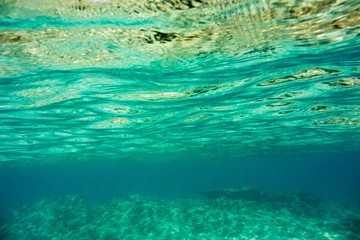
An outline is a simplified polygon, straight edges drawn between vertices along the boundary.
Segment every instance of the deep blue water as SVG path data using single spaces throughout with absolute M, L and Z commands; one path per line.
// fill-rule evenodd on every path
M 147 163 L 123 163 L 119 164 L 98 162 L 85 164 L 74 163 L 1 170 L 0 189 L 2 194 L 1 205 L 3 211 L 26 204 L 35 202 L 45 197 L 61 196 L 77 194 L 83 197 L 88 203 L 98 203 L 116 197 L 123 197 L 136 194 L 165 198 L 202 197 L 199 193 L 211 189 L 223 189 L 248 187 L 274 191 L 296 191 L 315 194 L 327 198 L 360 203 L 359 178 L 359 167 L 358 154 L 342 155 L 303 157 L 260 159 L 229 160 L 221 159 L 205 162 Z

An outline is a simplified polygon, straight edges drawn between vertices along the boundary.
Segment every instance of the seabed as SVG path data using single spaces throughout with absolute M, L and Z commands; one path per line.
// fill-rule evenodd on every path
M 216 190 L 202 193 L 208 197 L 202 198 L 172 199 L 163 199 L 134 195 L 123 198 L 113 199 L 106 202 L 95 204 L 86 204 L 80 196 L 73 195 L 57 198 L 50 198 L 44 199 L 32 205 L 25 206 L 13 212 L 11 220 L 1 229 L 4 240 L 16 239 L 20 240 L 59 239 L 96 240 L 133 239 L 202 239 L 206 240 L 245 239 L 318 239 L 360 239 L 360 212 L 357 207 L 343 204 L 311 195 L 295 192 L 289 193 L 275 193 L 256 190 Z

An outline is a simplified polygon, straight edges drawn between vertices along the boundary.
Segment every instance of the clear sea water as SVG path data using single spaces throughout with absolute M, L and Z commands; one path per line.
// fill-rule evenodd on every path
M 0 240 L 65 239 L 83 240 L 162 239 L 259 239 L 360 239 L 360 2 L 355 0 L 233 0 L 122 0 L 0 0 Z

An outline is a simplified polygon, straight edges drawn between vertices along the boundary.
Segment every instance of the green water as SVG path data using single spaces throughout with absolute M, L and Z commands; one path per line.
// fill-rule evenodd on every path
M 360 2 L 355 0 L 234 0 L 123 0 L 0 0 L 0 223 L 0 238 L 13 239 L 289 239 L 359 239 L 360 166 L 358 162 L 360 149 L 360 40 Z M 221 191 L 246 192 L 248 188 L 256 192 L 255 197 L 243 196 L 233 199 Z M 198 193 L 217 189 L 219 196 L 208 198 Z

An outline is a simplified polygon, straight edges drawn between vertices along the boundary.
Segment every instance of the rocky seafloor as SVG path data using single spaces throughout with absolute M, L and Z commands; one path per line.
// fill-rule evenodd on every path
M 79 196 L 74 195 L 62 197 L 43 199 L 34 204 L 15 210 L 10 218 L 1 228 L 1 238 L 7 240 L 61 240 L 72 239 L 80 240 L 155 239 L 202 239 L 206 240 L 239 239 L 340 239 L 360 239 L 360 211 L 358 207 L 329 200 L 325 200 L 311 195 L 298 193 L 276 193 L 245 189 L 241 190 L 215 190 L 203 192 L 204 198 L 172 199 L 163 199 L 134 195 L 123 198 L 119 198 L 96 204 L 88 204 Z

